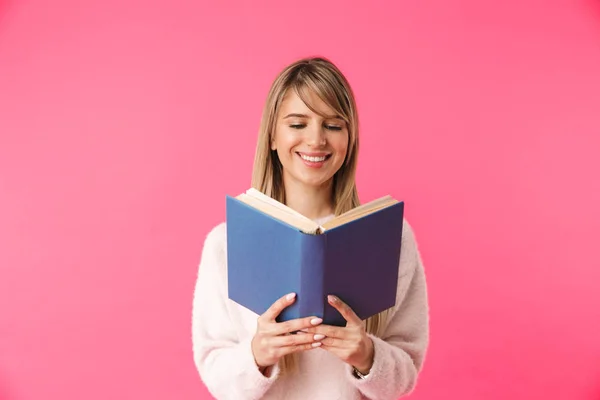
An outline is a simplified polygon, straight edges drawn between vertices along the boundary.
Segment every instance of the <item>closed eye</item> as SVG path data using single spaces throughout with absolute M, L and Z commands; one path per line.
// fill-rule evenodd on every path
M 342 130 L 342 127 L 337 125 L 325 125 L 325 128 L 329 130 L 338 131 Z M 306 124 L 292 124 L 288 126 L 293 129 L 302 129 L 306 127 Z

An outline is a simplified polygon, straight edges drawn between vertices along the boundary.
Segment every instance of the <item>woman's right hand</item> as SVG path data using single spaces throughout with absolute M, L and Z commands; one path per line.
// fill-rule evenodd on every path
M 267 311 L 258 318 L 257 329 L 251 343 L 252 350 L 256 363 L 261 370 L 276 364 L 279 359 L 285 355 L 300 351 L 313 349 L 319 347 L 324 336 L 322 335 L 316 335 L 299 331 L 307 328 L 316 326 L 322 323 L 321 318 L 310 317 L 291 320 L 283 322 L 276 322 L 276 318 L 283 310 L 294 302 L 296 297 L 294 292 L 278 299 Z M 294 334 L 290 333 L 298 332 Z

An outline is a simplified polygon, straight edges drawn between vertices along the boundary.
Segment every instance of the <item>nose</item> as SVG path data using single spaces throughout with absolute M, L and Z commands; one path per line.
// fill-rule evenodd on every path
M 312 127 L 312 129 L 307 129 L 307 139 L 306 137 L 307 143 L 311 146 L 324 146 L 326 143 L 326 133 L 324 127 L 319 126 L 315 127 Z

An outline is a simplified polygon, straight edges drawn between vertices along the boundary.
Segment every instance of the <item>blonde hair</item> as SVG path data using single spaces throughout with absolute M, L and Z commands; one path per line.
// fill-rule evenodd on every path
M 322 115 L 309 102 L 308 92 L 315 94 L 336 113 L 345 120 L 349 137 L 347 154 L 343 164 L 333 177 L 333 189 L 332 198 L 335 215 L 339 215 L 360 205 L 355 179 L 359 146 L 359 121 L 353 92 L 347 80 L 340 70 L 328 59 L 321 57 L 310 57 L 301 59 L 285 67 L 274 80 L 268 94 L 263 110 L 254 161 L 252 177 L 252 187 L 283 203 L 286 201 L 282 175 L 282 166 L 276 151 L 271 149 L 270 145 L 274 134 L 278 114 L 284 97 L 288 90 L 294 90 L 312 112 Z M 367 332 L 377 335 L 382 333 L 387 318 L 387 310 L 365 320 Z M 282 358 L 280 366 L 283 373 L 296 367 L 297 361 L 296 355 L 292 354 Z

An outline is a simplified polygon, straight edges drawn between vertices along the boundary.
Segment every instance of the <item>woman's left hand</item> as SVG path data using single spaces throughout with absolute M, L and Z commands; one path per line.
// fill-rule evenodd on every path
M 335 296 L 328 296 L 328 300 L 331 305 L 338 310 L 347 322 L 346 327 L 340 327 L 323 324 L 319 326 L 306 329 L 305 331 L 311 333 L 324 335 L 326 337 L 321 340 L 321 348 L 334 354 L 343 361 L 351 365 L 363 374 L 368 374 L 372 366 L 374 353 L 373 344 L 372 340 L 367 335 L 363 323 L 349 306 Z

